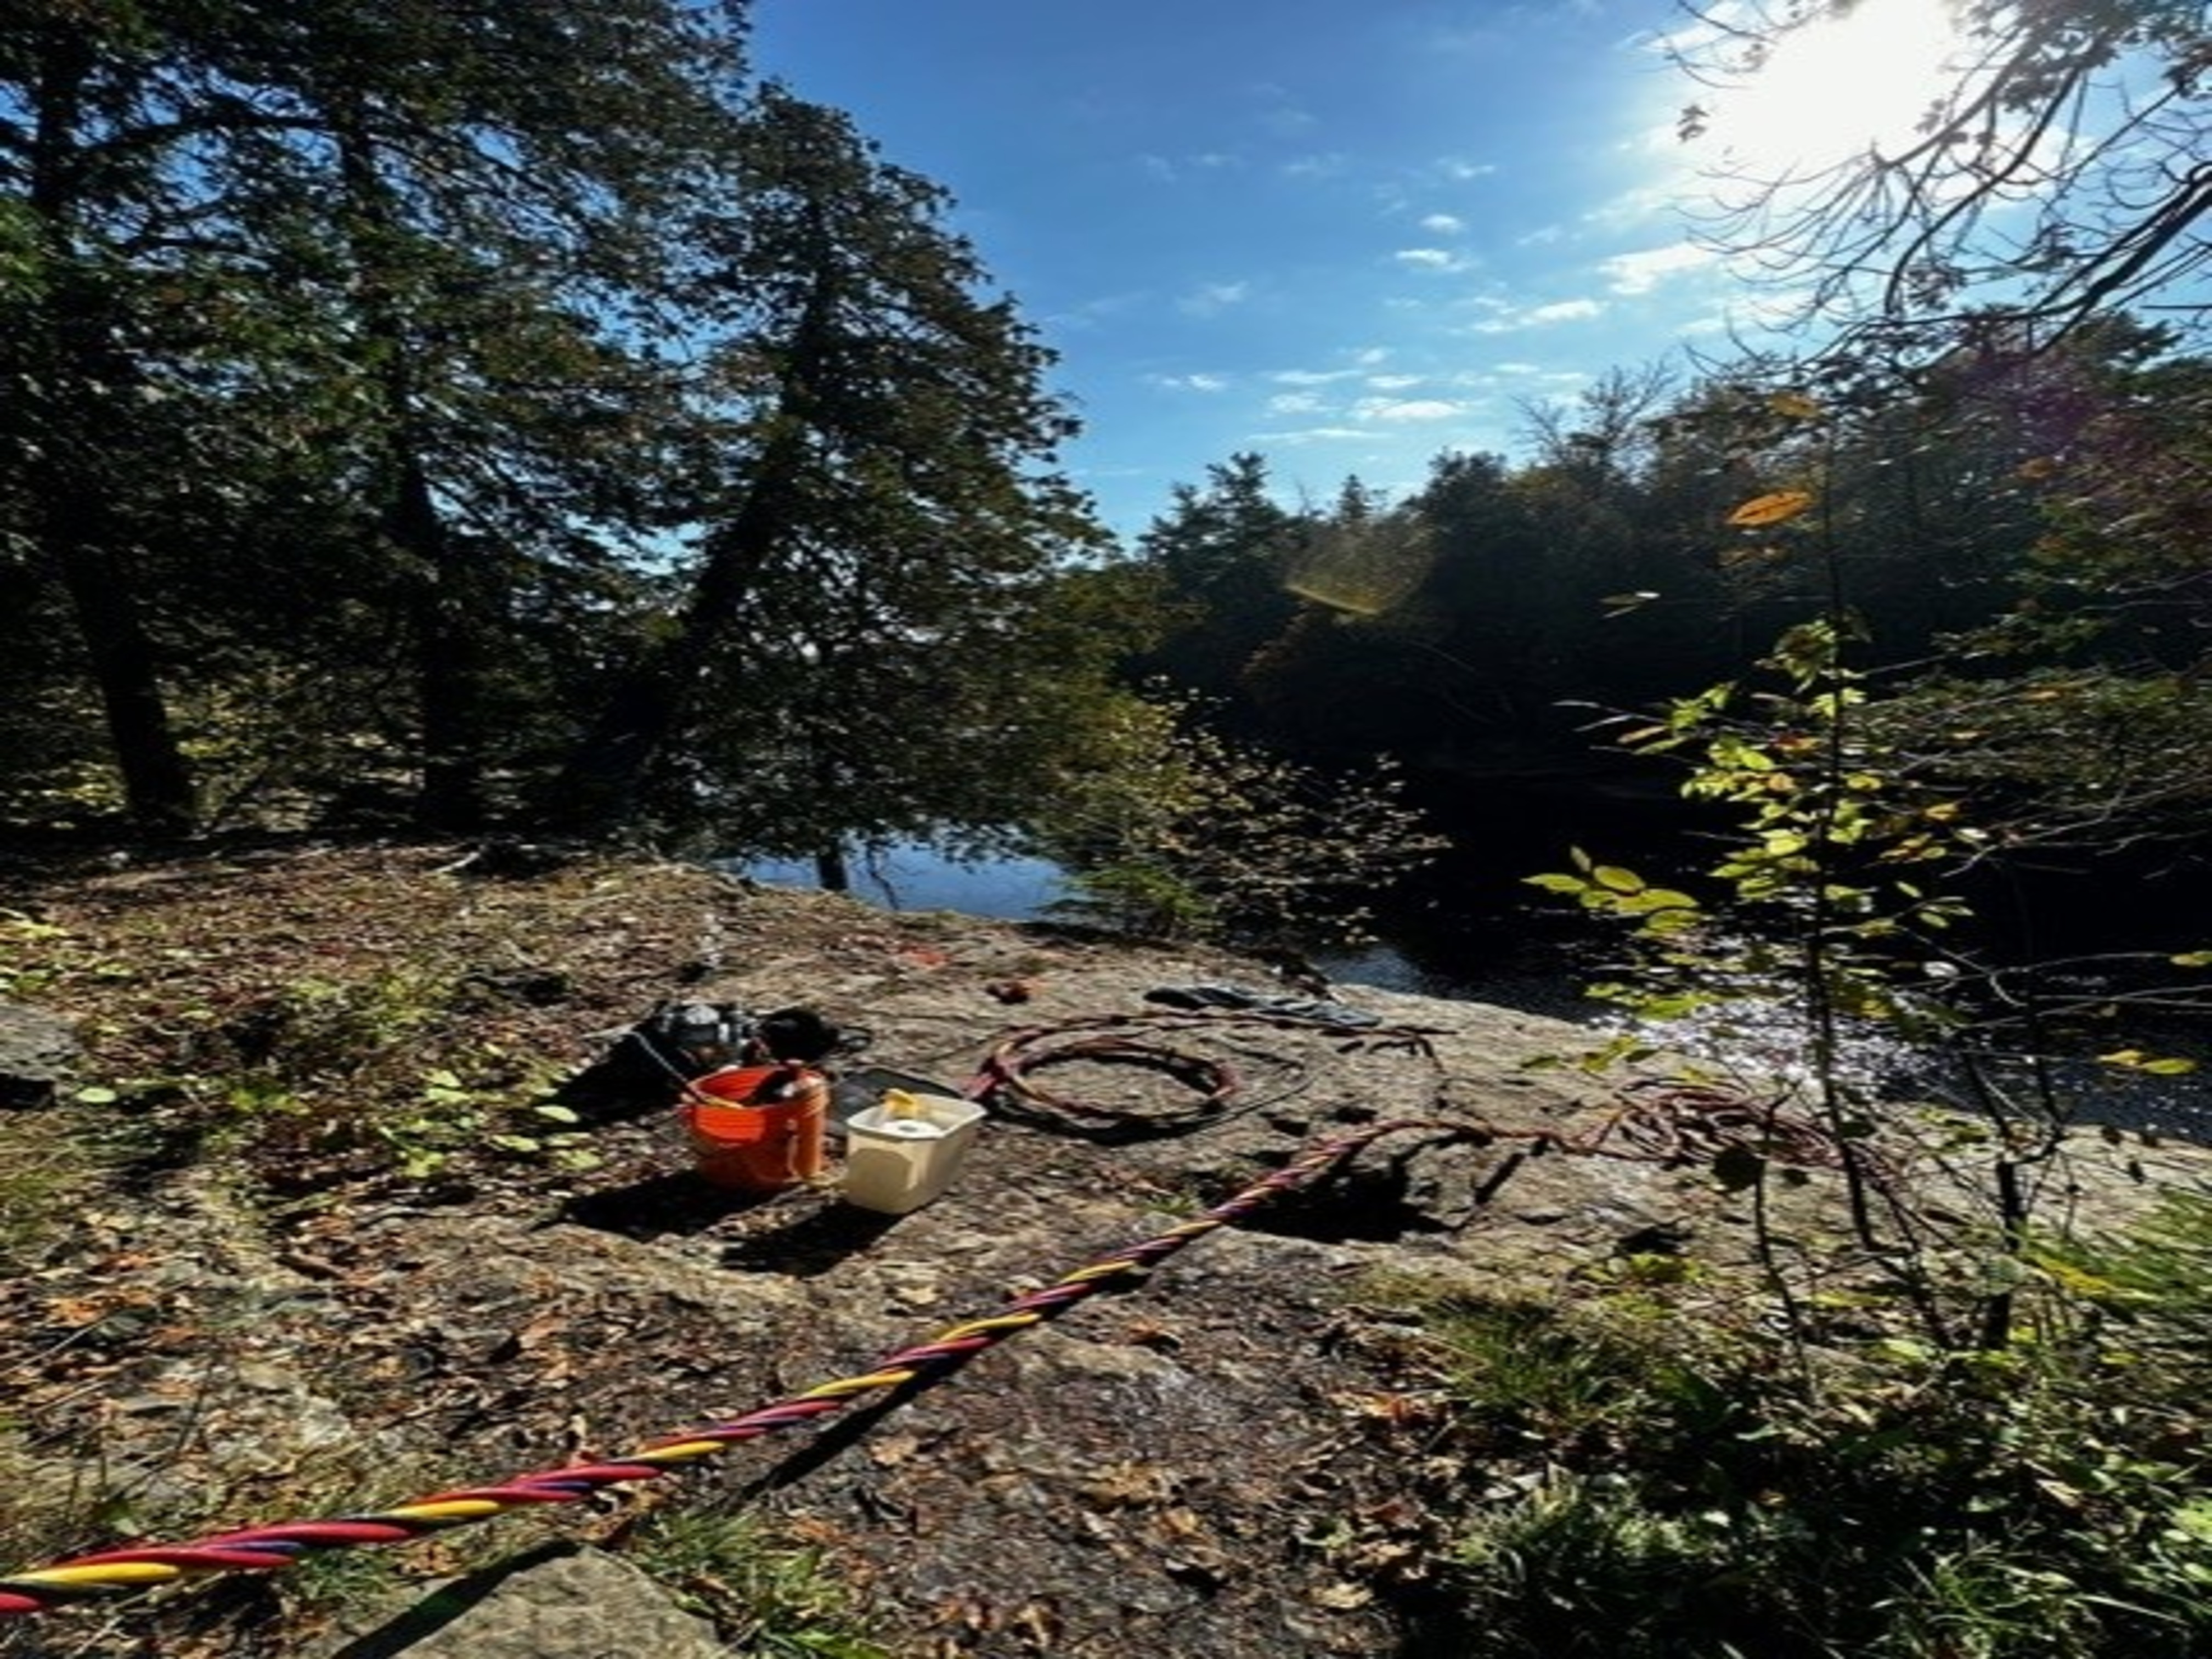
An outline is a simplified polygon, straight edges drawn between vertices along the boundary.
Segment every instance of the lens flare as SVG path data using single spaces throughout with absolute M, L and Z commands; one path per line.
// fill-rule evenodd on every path
M 1283 579 L 1285 590 L 1354 619 L 1372 619 L 1398 607 L 1423 584 L 1433 565 L 1433 550 L 1428 537 L 1410 528 L 1352 537 L 1324 536 L 1293 559 Z

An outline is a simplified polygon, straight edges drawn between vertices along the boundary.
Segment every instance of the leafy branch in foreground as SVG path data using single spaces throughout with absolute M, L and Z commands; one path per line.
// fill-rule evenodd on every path
M 1577 855 L 1577 872 L 1536 875 L 1531 883 L 1626 925 L 1638 951 L 1641 981 L 1593 988 L 1642 1018 L 1678 1018 L 1748 1002 L 1790 1001 L 1802 1017 L 1803 1051 L 1786 1085 L 1809 1100 L 1841 1151 L 1856 1234 L 1868 1249 L 1888 1249 L 1902 1218 L 1892 1209 L 1887 1226 L 1863 1146 L 1876 1127 L 1869 1080 L 1855 1076 L 1842 1057 L 1849 1022 L 1881 1022 L 1924 1039 L 1943 1022 L 1943 1012 L 1905 983 L 1941 956 L 1936 938 L 1965 913 L 1960 901 L 1924 884 L 1923 867 L 1972 853 L 1981 833 L 1961 821 L 1957 802 L 1923 787 L 1859 730 L 1856 716 L 1867 695 L 1862 675 L 1842 662 L 1843 630 L 1825 619 L 1791 629 L 1762 666 L 1783 678 L 1783 690 L 1751 695 L 1727 684 L 1674 702 L 1657 721 L 1626 732 L 1621 741 L 1638 754 L 1677 754 L 1690 761 L 1683 793 L 1735 810 L 1725 854 L 1702 873 L 1718 896 L 1710 905 L 1685 890 L 1652 885 L 1634 872 Z M 1764 1164 L 1736 1165 L 1747 1182 L 1762 1178 Z
M 1942 1345 L 2002 1348 L 2013 1336 L 2018 1259 L 2078 1109 L 2042 1060 L 2051 1036 L 2040 987 L 2028 972 L 1993 967 L 1953 940 L 1952 929 L 1971 915 L 1959 881 L 2014 837 L 1973 822 L 1973 799 L 1954 766 L 1913 744 L 1925 728 L 1881 717 L 1868 674 L 1844 658 L 1858 631 L 1832 573 L 1827 612 L 1788 629 L 1760 666 L 1782 684 L 1771 690 L 1726 683 L 1678 700 L 1620 739 L 1634 752 L 1686 761 L 1684 794 L 1728 810 L 1723 854 L 1684 886 L 1663 886 L 1577 850 L 1574 871 L 1531 877 L 1532 884 L 1627 927 L 1638 970 L 1626 981 L 1592 988 L 1644 1020 L 1707 1017 L 1714 1038 L 1743 1046 L 1729 1010 L 1789 1008 L 1796 1024 L 1794 1049 L 1778 1067 L 1775 1102 L 1805 1099 L 1839 1151 L 1854 1237 L 1861 1248 L 1891 1264 L 1931 1338 Z M 1891 1084 L 1847 1064 L 1848 1040 L 1861 1030 L 1883 1030 L 1918 1052 L 1941 1052 L 1981 1121 L 1953 1121 L 1918 1153 L 1984 1160 L 1964 1183 L 1985 1205 L 1985 1225 L 1964 1258 L 1970 1269 L 1961 1286 L 1925 1217 L 1882 1176 L 1902 1161 L 1881 1146 L 1906 1127 Z M 1715 1171 L 1728 1185 L 1749 1188 L 1777 1291 L 1788 1294 L 1767 1220 L 1767 1180 L 1776 1160 L 1757 1147 Z M 1771 535 L 1821 505 L 1813 490 L 1771 491 L 1740 507 L 1730 523 Z M 2167 1075 L 2188 1069 L 2186 1059 L 2116 1048 L 2112 1064 Z

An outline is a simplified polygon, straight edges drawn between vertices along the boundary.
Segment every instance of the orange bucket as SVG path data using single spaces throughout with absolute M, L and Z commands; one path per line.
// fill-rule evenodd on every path
M 821 1073 L 799 1066 L 726 1067 L 690 1082 L 685 1116 L 698 1174 L 714 1185 L 758 1193 L 780 1191 L 818 1176 L 823 1168 L 823 1130 L 830 1098 L 829 1079 Z

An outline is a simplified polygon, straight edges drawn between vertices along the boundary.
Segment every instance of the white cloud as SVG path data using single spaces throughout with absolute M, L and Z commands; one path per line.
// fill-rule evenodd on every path
M 1223 173 L 1241 170 L 1248 165 L 1245 157 L 1230 151 L 1208 151 L 1173 157 L 1156 153 L 1144 153 L 1137 158 L 1139 166 L 1151 177 L 1163 183 L 1180 183 L 1191 173 Z
M 1182 375 L 1154 374 L 1146 377 L 1147 383 L 1166 390 L 1214 393 L 1226 390 L 1230 382 L 1222 376 L 1203 373 L 1194 373 Z
M 1354 355 L 1353 362 L 1362 368 L 1371 368 L 1378 366 L 1388 360 L 1392 354 L 1390 348 L 1370 347 L 1362 349 Z
M 1601 268 L 1610 279 L 1611 291 L 1618 295 L 1644 295 L 1672 276 L 1715 263 L 1715 254 L 1685 240 L 1610 258 L 1601 262 Z
M 1492 300 L 1482 301 L 1493 314 L 1472 325 L 1472 331 L 1485 334 L 1504 333 L 1594 318 L 1605 313 L 1606 302 L 1589 298 L 1577 298 L 1523 308 Z
M 1421 422 L 1449 418 L 1462 412 L 1462 404 L 1442 399 L 1395 399 L 1371 398 L 1358 400 L 1351 411 L 1356 419 L 1387 422 Z
M 1328 179 L 1343 176 L 1349 170 L 1349 158 L 1341 153 L 1330 152 L 1301 156 L 1285 163 L 1280 170 L 1285 177 L 1294 179 Z
M 1401 391 L 1420 385 L 1425 377 L 1416 374 L 1397 374 L 1373 375 L 1367 378 L 1365 385 L 1378 391 Z
M 1209 318 L 1249 298 L 1251 285 L 1248 281 L 1206 284 L 1177 301 L 1177 308 L 1188 315 Z
M 1487 372 L 1478 376 L 1459 376 L 1464 380 L 1487 380 L 1495 374 L 1505 374 L 1516 380 L 1558 380 L 1559 385 L 1580 385 L 1591 377 L 1582 369 L 1547 369 L 1540 362 L 1523 362 L 1513 360 L 1513 362 L 1495 362 Z
M 1448 377 L 1443 384 L 1481 395 L 1462 399 L 1463 413 L 1494 406 L 1497 397 L 1506 392 L 1520 394 L 1533 386 L 1579 385 L 1590 379 L 1584 371 L 1549 369 L 1529 362 L 1507 362 L 1481 369 L 1464 371 Z
M 1544 325 L 1557 322 L 1589 319 L 1601 314 L 1606 309 L 1605 302 L 1586 298 L 1553 302 L 1533 308 L 1527 314 L 1527 321 L 1533 325 Z
M 1499 170 L 1498 164 L 1471 161 L 1457 157 L 1443 157 L 1434 163 L 1434 170 L 1444 179 L 1455 182 L 1465 182 L 1496 174 Z
M 1269 398 L 1265 408 L 1268 414 L 1276 416 L 1320 412 L 1325 406 L 1323 399 L 1313 392 L 1279 393 Z
M 1638 186 L 1620 193 L 1581 216 L 1582 222 L 1606 229 L 1624 230 L 1656 219 L 1675 219 L 1681 207 L 1680 185 L 1670 184 Z
M 1358 369 L 1340 369 L 1329 371 L 1290 370 L 1275 372 L 1268 377 L 1278 384 L 1294 386 L 1316 386 L 1355 377 L 1360 373 Z
M 1419 222 L 1422 228 L 1437 235 L 1449 236 L 1462 234 L 1467 228 L 1465 221 L 1453 215 L 1446 213 L 1432 213 L 1424 217 Z
M 1043 319 L 1057 330 L 1088 329 L 1097 326 L 1102 321 L 1123 314 L 1146 301 L 1150 296 L 1143 290 L 1131 290 L 1103 295 L 1079 303 L 1067 309 L 1051 313 Z
M 1364 428 L 1324 427 L 1276 431 L 1263 431 L 1251 434 L 1255 441 L 1296 446 L 1314 442 L 1371 440 L 1374 434 Z

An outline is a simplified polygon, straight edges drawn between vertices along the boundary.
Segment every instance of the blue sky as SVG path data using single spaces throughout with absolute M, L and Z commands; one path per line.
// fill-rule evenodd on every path
M 1716 349 L 1759 305 L 1686 236 L 1702 160 L 1671 137 L 1675 113 L 1698 92 L 1654 45 L 1687 19 L 1667 0 L 756 0 L 755 65 L 804 96 L 848 110 L 889 158 L 944 184 L 960 202 L 952 221 L 1061 360 L 1054 378 L 1087 426 L 1066 459 L 1114 528 L 1131 535 L 1168 504 L 1170 489 L 1241 448 L 1264 453 L 1285 496 L 1329 497 L 1347 473 L 1396 493 L 1416 486 L 1443 449 L 1519 452 L 1525 403 L 1567 398 L 1611 367 L 1635 368 L 1693 344 Z M 1877 51 L 1885 42 L 1855 25 L 1858 58 L 1827 46 L 1763 113 L 1747 106 L 1735 131 L 1756 154 L 1764 124 L 1815 134 L 1864 106 L 1870 78 L 1911 86 Z M 1867 10 L 1932 15 L 1935 0 L 1868 0 Z

